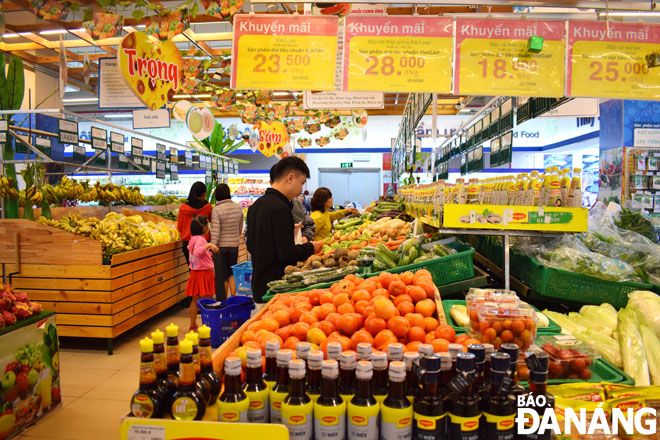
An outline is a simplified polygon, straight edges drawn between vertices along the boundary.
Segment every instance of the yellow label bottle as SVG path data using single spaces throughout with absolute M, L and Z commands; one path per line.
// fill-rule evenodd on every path
M 539 175 L 538 171 L 533 171 L 530 173 L 530 177 L 526 191 L 526 195 L 523 204 L 525 206 L 536 206 L 538 202 L 538 194 L 537 194 L 539 182 Z
M 356 352 L 349 350 L 341 353 L 340 360 L 340 366 L 341 384 L 339 390 L 341 397 L 345 403 L 351 400 L 355 393 L 355 379 L 356 357 Z
M 540 191 L 538 206 L 547 206 L 548 201 L 549 197 L 550 182 L 551 176 L 551 168 L 549 167 L 545 169 L 543 177 L 543 182 Z
M 322 374 L 321 395 L 314 404 L 314 436 L 316 440 L 344 440 L 346 433 L 346 403 L 339 394 L 339 369 L 336 361 L 332 360 L 323 361 Z
M 172 398 L 171 411 L 172 418 L 178 420 L 201 420 L 206 410 L 206 402 L 198 394 L 195 389 L 196 378 L 195 377 L 195 368 L 192 359 L 192 342 L 186 339 L 179 343 L 180 365 L 178 388 Z M 240 359 L 236 358 L 240 362 Z
M 265 364 L 265 371 L 263 377 L 269 391 L 271 390 L 276 382 L 277 360 L 277 353 L 280 348 L 279 340 L 270 340 L 266 343 Z
M 372 363 L 368 361 L 358 361 L 356 371 L 356 394 L 351 401 L 347 403 L 347 408 L 348 440 L 378 440 L 379 436 L 379 421 L 380 405 L 374 397 L 371 390 L 372 372 Z
M 561 191 L 561 196 L 562 206 L 567 206 L 568 202 L 568 196 L 571 183 L 570 169 L 563 169 L 560 171 Z
M 582 207 L 582 195 L 581 172 L 581 168 L 574 168 L 573 174 L 570 186 L 568 197 L 568 207 Z
M 281 412 L 282 404 L 283 400 L 288 394 L 289 377 L 288 370 L 293 354 L 290 349 L 280 349 L 277 353 L 277 381 L 269 393 L 270 409 L 270 422 L 279 424 L 283 423 Z
M 248 423 L 248 411 L 250 406 L 250 402 L 246 394 L 242 389 L 241 384 L 241 359 L 235 356 L 230 356 L 225 359 L 225 374 L 224 383 L 225 387 L 223 392 L 218 399 L 218 420 L 224 422 L 235 422 Z
M 373 385 L 372 389 L 374 398 L 381 405 L 387 396 L 388 391 L 387 386 L 387 381 L 388 373 L 387 371 L 388 361 L 386 352 L 376 351 L 372 353 L 373 375 Z
M 157 376 L 154 364 L 153 341 L 148 338 L 144 338 L 140 342 L 141 355 L 139 389 L 135 392 L 131 401 L 131 412 L 133 416 L 146 418 L 161 417 L 164 409 L 165 396 L 160 395 L 157 386 Z
M 561 182 L 559 176 L 557 172 L 558 168 L 553 166 L 551 173 L 549 181 L 549 188 L 548 195 L 547 206 L 559 207 L 562 206 L 561 191 Z
M 323 352 L 319 350 L 311 350 L 308 357 L 309 363 L 307 382 L 307 393 L 314 403 L 319 398 L 321 391 L 321 378 L 322 374 Z
M 261 350 L 251 348 L 247 350 L 246 379 L 243 389 L 249 400 L 249 407 L 247 415 L 248 422 L 253 423 L 269 423 L 269 412 L 270 407 L 269 400 L 269 391 L 262 377 Z
M 381 405 L 381 419 L 380 430 L 382 438 L 394 440 L 408 440 L 412 438 L 413 407 L 406 397 L 406 389 L 405 380 L 406 376 L 405 363 L 398 361 L 392 361 L 389 366 L 389 371 L 390 387 L 388 396 Z
M 306 370 L 304 361 L 297 359 L 289 362 L 289 368 L 290 392 L 282 402 L 281 409 L 281 414 L 282 420 L 289 432 L 290 439 L 303 440 L 310 440 L 313 438 L 314 420 L 313 414 L 314 410 L 314 405 L 305 390 L 305 380 Z

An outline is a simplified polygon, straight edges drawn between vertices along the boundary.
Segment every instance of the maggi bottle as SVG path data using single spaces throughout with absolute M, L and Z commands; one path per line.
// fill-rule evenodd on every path
M 549 167 L 544 169 L 543 181 L 542 185 L 540 189 L 539 201 L 538 206 L 547 206 L 548 204 L 550 188 L 551 173 L 552 169 Z
M 397 343 L 390 343 L 388 346 L 388 362 L 390 363 L 393 361 L 403 361 L 404 349 L 403 344 Z
M 240 358 L 236 356 L 230 356 L 225 359 L 224 378 L 224 390 L 218 400 L 218 420 L 224 422 L 235 422 L 248 423 L 248 411 L 250 406 L 250 402 L 241 385 L 241 371 L 242 367 Z
M 562 206 L 568 206 L 568 196 L 570 188 L 571 182 L 570 169 L 566 168 L 560 171 L 560 175 L 561 195 Z
M 164 333 L 158 329 L 150 334 L 154 344 L 153 353 L 154 351 L 154 362 L 157 378 L 157 387 L 164 400 L 165 407 L 168 407 L 172 396 L 176 390 L 176 383 L 169 377 L 168 373 L 164 342 Z
M 418 396 L 419 390 L 419 383 L 416 368 L 420 357 L 418 352 L 404 352 L 404 361 L 406 368 L 406 396 L 408 400 L 412 403 L 414 398 Z
M 406 397 L 405 380 L 406 376 L 405 363 L 398 361 L 392 361 L 389 366 L 389 378 L 390 382 L 389 393 L 387 397 L 381 405 L 381 424 L 380 429 L 382 438 L 394 440 L 407 440 L 412 438 L 412 431 L 413 409 L 411 404 Z
M 570 187 L 568 195 L 568 207 L 582 207 L 582 193 L 581 174 L 582 170 L 579 168 L 575 168 L 573 171 L 573 175 L 571 180 Z
M 199 341 L 199 335 L 195 332 L 192 331 L 186 334 L 186 339 L 191 341 L 193 344 L 193 363 L 195 367 L 196 379 L 196 388 L 197 392 L 201 395 L 209 406 L 210 400 L 211 392 L 209 384 L 201 379 L 201 367 L 199 361 L 199 351 L 198 347 Z
M 307 393 L 315 404 L 321 393 L 322 369 L 323 357 L 323 352 L 319 350 L 311 350 L 308 357 L 309 364 L 308 366 Z
M 281 409 L 281 417 L 284 424 L 287 428 L 289 432 L 289 438 L 292 440 L 310 440 L 313 438 L 314 420 L 313 414 L 314 410 L 314 405 L 305 390 L 305 381 L 306 369 L 304 360 L 295 359 L 289 363 L 289 367 L 290 391 L 282 402 Z
M 342 349 L 342 345 L 338 342 L 334 341 L 327 343 L 327 359 L 336 360 L 338 363 L 340 360 Z
M 388 377 L 388 370 L 387 353 L 380 351 L 376 351 L 372 353 L 373 379 L 373 385 L 372 389 L 374 398 L 380 404 L 384 401 L 387 396 L 388 391 L 387 387 Z
M 166 340 L 166 359 L 169 379 L 170 378 L 178 388 L 179 363 L 180 357 L 178 335 L 179 327 L 172 323 L 166 327 L 167 342 Z
M 339 394 L 339 369 L 336 361 L 332 360 L 324 360 L 322 367 L 322 379 L 321 394 L 314 405 L 314 438 L 317 440 L 341 440 L 345 439 L 346 429 L 346 403 Z
M 206 410 L 206 402 L 198 394 L 195 388 L 196 381 L 195 374 L 195 367 L 193 363 L 192 352 L 192 342 L 186 338 L 179 345 L 180 361 L 179 363 L 180 367 L 178 388 L 172 399 L 171 410 L 171 415 L 173 419 L 180 420 L 201 420 Z
M 153 342 L 150 338 L 145 338 L 140 341 L 141 358 L 140 369 L 139 388 L 134 394 L 131 400 L 131 414 L 136 417 L 149 418 L 157 418 L 161 417 L 164 410 L 164 399 L 159 393 L 157 387 L 157 377 L 154 363 Z
M 413 439 L 418 440 L 439 440 L 444 438 L 446 431 L 446 411 L 444 407 L 444 398 L 440 395 L 439 391 L 441 368 L 441 357 L 435 354 L 422 357 L 420 362 L 422 378 L 421 377 L 422 387 L 419 397 L 415 399 L 413 406 L 414 417 L 413 430 Z
M 280 349 L 277 353 L 277 381 L 269 393 L 270 409 L 270 422 L 279 424 L 283 423 L 281 413 L 282 400 L 288 395 L 289 377 L 288 370 L 293 354 L 291 350 L 287 349 Z
M 263 377 L 266 384 L 270 392 L 276 382 L 277 376 L 276 377 L 277 365 L 277 353 L 280 348 L 280 344 L 278 340 L 272 339 L 266 342 L 265 369 Z
M 306 374 L 305 380 L 307 381 L 309 374 L 309 369 L 308 356 L 311 350 L 311 343 L 302 341 L 296 343 L 296 359 L 300 359 L 305 361 L 307 369 Z
M 340 360 L 340 380 L 339 391 L 342 399 L 346 402 L 351 400 L 355 393 L 355 379 L 356 357 L 356 352 L 349 350 L 341 353 Z
M 548 198 L 546 206 L 558 207 L 562 205 L 561 194 L 561 182 L 557 170 L 559 169 L 556 167 L 552 167 L 551 173 L 549 181 L 549 185 Z
M 467 193 L 467 204 L 479 204 L 479 184 L 478 179 L 474 178 L 469 180 L 469 183 Z
M 357 362 L 356 375 L 357 382 L 356 387 L 356 394 L 347 406 L 348 440 L 378 440 L 379 436 L 379 429 L 378 418 L 380 406 L 372 394 L 371 388 L 372 378 L 372 363 L 368 361 L 361 361 Z
M 243 389 L 249 400 L 249 408 L 247 414 L 247 420 L 251 423 L 269 423 L 269 390 L 262 376 L 261 349 L 249 348 L 247 352 L 246 377 L 245 383 Z
M 526 190 L 523 205 L 526 206 L 536 206 L 538 203 L 538 194 L 537 194 L 539 183 L 539 175 L 538 171 L 534 170 L 530 174 L 529 182 Z
M 212 405 L 216 403 L 221 390 L 221 386 L 219 378 L 213 368 L 212 357 L 212 352 L 210 336 L 210 327 L 203 325 L 198 329 L 200 338 L 198 350 L 201 373 L 201 380 L 207 384 L 210 390 L 209 404 Z

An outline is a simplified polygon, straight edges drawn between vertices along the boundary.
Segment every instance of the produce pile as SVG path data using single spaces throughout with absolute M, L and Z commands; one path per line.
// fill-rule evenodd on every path
M 458 251 L 444 245 L 437 243 L 430 243 L 424 244 L 416 238 L 410 238 L 401 243 L 396 252 L 382 243 L 378 243 L 377 250 L 374 255 L 373 264 L 374 271 L 380 271 L 422 262 L 454 254 Z
M 180 199 L 174 195 L 168 195 L 166 196 L 160 193 L 159 193 L 154 196 L 147 196 L 145 199 L 145 205 L 153 206 L 156 205 L 179 204 L 183 203 L 187 200 L 182 198 Z M 153 212 L 159 214 L 161 212 Z
M 0 197 L 8 199 L 17 199 L 19 196 L 19 192 L 16 188 L 14 179 L 10 177 L 2 176 L 0 179 Z
M 104 262 L 109 262 L 112 255 L 124 252 L 145 248 L 178 240 L 179 234 L 175 227 L 164 223 L 144 222 L 141 216 L 137 215 L 127 217 L 110 211 L 103 220 L 92 217 L 86 218 L 74 213 L 66 215 L 59 221 L 49 220 L 42 216 L 36 221 L 41 224 L 58 228 L 68 232 L 89 237 L 100 241 L 102 245 Z
M 63 200 L 78 200 L 82 202 L 94 202 L 107 203 L 120 202 L 129 205 L 141 205 L 145 203 L 145 198 L 140 192 L 139 187 L 128 187 L 111 184 L 101 184 L 97 181 L 94 185 L 90 185 L 88 181 L 76 181 L 63 176 L 61 181 L 55 186 L 48 184 L 42 185 L 39 191 L 49 204 L 58 204 Z M 24 195 L 19 199 L 22 207 L 27 196 L 30 200 L 29 193 L 21 192 Z M 34 199 L 30 199 L 36 204 Z
M 380 200 L 371 207 L 367 208 L 367 219 L 375 221 L 386 217 L 393 218 L 399 218 L 408 221 L 412 220 L 409 216 L 403 212 L 402 207 L 398 202 Z
M 12 325 L 29 317 L 43 312 L 42 304 L 34 301 L 30 301 L 27 294 L 22 291 L 16 291 L 10 284 L 0 284 L 0 328 Z
M 177 221 L 179 210 L 180 209 L 173 209 L 175 210 L 163 211 L 145 211 L 152 214 L 155 214 L 166 219 L 173 221 Z

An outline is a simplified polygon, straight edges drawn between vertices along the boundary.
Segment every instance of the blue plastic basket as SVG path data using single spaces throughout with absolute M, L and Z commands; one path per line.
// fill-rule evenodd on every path
M 252 295 L 251 284 L 251 280 L 253 269 L 251 261 L 246 261 L 232 266 L 232 270 L 234 277 L 236 288 L 236 292 L 240 294 Z
M 217 348 L 233 334 L 243 323 L 249 319 L 251 315 L 251 311 L 255 309 L 255 305 L 251 296 L 235 295 L 220 303 L 225 306 L 223 309 L 209 309 L 205 306 L 217 302 L 214 298 L 201 298 L 197 303 L 200 310 L 203 324 L 211 327 L 211 344 L 213 348 Z

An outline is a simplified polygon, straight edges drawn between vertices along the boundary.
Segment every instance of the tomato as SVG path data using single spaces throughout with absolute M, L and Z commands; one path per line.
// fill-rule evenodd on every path
M 354 315 L 350 314 L 345 314 L 340 317 L 338 321 L 336 326 L 340 333 L 342 333 L 345 335 L 350 336 L 358 330 L 360 322 Z
M 434 353 L 443 353 L 448 352 L 448 350 L 450 342 L 447 340 L 440 338 L 439 339 L 435 339 L 430 343 L 432 344 Z
M 374 338 L 368 331 L 364 330 L 359 330 L 352 335 L 351 340 L 351 347 L 353 350 L 357 350 L 357 345 L 363 342 L 368 344 L 373 345 Z
M 395 280 L 390 283 L 388 289 L 389 294 L 394 297 L 406 293 L 406 286 L 403 282 L 399 280 Z
M 408 332 L 407 337 L 408 341 L 418 341 L 421 343 L 425 342 L 426 338 L 426 333 L 423 328 L 419 327 L 411 327 Z M 392 318 L 395 319 L 397 318 Z
M 384 329 L 377 334 L 374 339 L 374 347 L 381 351 L 386 351 L 389 344 L 398 342 L 398 338 L 396 336 L 392 331 L 388 329 Z
M 408 292 L 407 292 L 415 303 L 417 303 L 425 299 L 427 299 L 427 295 L 425 291 L 422 287 L 418 286 L 410 286 L 410 288 Z
M 384 320 L 375 316 L 371 319 L 365 320 L 364 328 L 373 336 L 376 336 L 378 333 L 387 328 L 387 322 Z
M 424 328 L 424 316 L 418 313 L 409 313 L 403 316 L 409 321 L 411 327 L 419 327 Z
M 406 337 L 410 329 L 410 324 L 407 319 L 399 316 L 391 317 L 387 322 L 387 326 L 397 337 L 402 338 Z
M 445 339 L 451 343 L 456 342 L 456 333 L 454 329 L 450 326 L 446 324 L 442 324 L 436 328 L 435 333 L 436 338 L 441 339 Z

